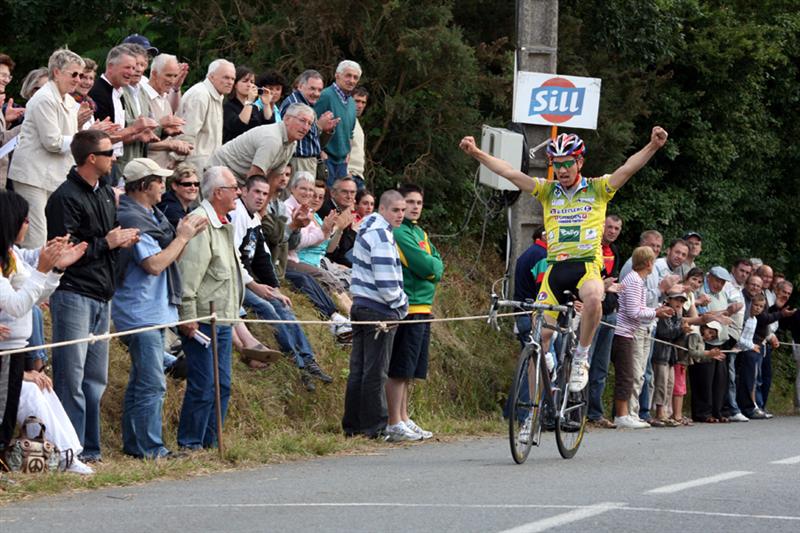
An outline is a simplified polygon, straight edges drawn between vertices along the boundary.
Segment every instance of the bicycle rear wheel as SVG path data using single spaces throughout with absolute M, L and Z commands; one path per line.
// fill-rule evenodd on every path
M 563 415 L 557 411 L 556 435 L 556 441 L 559 452 L 563 458 L 568 459 L 574 457 L 583 439 L 588 409 L 588 385 L 582 391 L 575 393 L 569 391 L 568 384 L 571 371 L 572 358 L 570 354 L 564 361 L 558 375 L 557 410 L 560 411 L 564 407 Z M 566 405 L 563 400 L 565 393 L 567 396 Z
M 534 374 L 534 384 L 529 384 L 529 379 L 531 365 L 536 365 L 538 351 L 532 346 L 526 346 L 520 354 L 514 377 L 509 405 L 510 405 L 508 420 L 509 434 L 509 441 L 512 457 L 517 464 L 522 464 L 528 457 L 531 447 L 539 437 L 541 433 L 541 419 L 540 412 L 542 392 L 542 383 L 538 372 Z

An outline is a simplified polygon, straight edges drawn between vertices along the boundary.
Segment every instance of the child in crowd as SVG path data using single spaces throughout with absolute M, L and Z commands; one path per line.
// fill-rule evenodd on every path
M 684 334 L 683 327 L 683 306 L 687 299 L 681 287 L 669 289 L 665 305 L 673 309 L 674 315 L 660 318 L 657 322 L 655 337 L 657 341 L 664 341 L 654 343 L 652 357 L 654 381 L 654 392 L 653 401 L 656 407 L 656 416 L 649 422 L 652 427 L 675 427 L 681 424 L 667 415 L 667 408 L 670 404 L 675 379 L 674 368 L 677 359 L 676 350 L 673 344 L 679 341 Z

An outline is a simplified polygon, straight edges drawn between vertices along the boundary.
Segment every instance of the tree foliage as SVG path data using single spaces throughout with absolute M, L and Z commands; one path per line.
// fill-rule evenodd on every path
M 610 208 L 624 217 L 624 244 L 632 246 L 640 230 L 656 227 L 669 239 L 691 228 L 705 234 L 705 264 L 728 261 L 739 255 L 757 256 L 796 275 L 800 264 L 793 254 L 798 247 L 798 128 L 798 79 L 800 19 L 795 0 L 735 1 L 691 0 L 561 0 L 559 20 L 559 73 L 603 78 L 599 129 L 581 132 L 589 144 L 588 175 L 611 171 L 646 141 L 653 123 L 664 125 L 671 133 L 669 146 L 619 193 Z M 210 59 L 222 56 L 258 69 L 276 67 L 290 79 L 306 68 L 318 68 L 329 81 L 337 62 L 347 57 L 361 62 L 371 98 L 364 120 L 372 169 L 369 178 L 377 190 L 407 179 L 424 185 L 433 229 L 448 232 L 460 226 L 473 199 L 472 164 L 455 149 L 461 135 L 478 132 L 481 123 L 504 124 L 510 118 L 515 20 L 514 2 L 465 0 L 349 0 L 155 0 L 75 0 L 66 8 L 57 0 L 18 0 L 1 2 L 4 48 L 18 63 L 12 94 L 27 70 L 44 64 L 51 50 L 63 45 L 102 61 L 108 48 L 133 31 L 147 35 L 160 49 L 176 53 L 192 65 L 192 82 L 201 78 Z M 502 216 L 490 224 L 496 235 L 505 232 Z M 480 217 L 473 217 L 473 230 L 480 225 Z

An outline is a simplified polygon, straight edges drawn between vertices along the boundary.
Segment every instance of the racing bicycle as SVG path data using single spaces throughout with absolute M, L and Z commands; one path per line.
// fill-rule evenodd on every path
M 570 392 L 568 386 L 574 348 L 577 342 L 574 297 L 571 292 L 565 305 L 553 305 L 537 303 L 532 300 L 519 301 L 500 299 L 493 289 L 488 321 L 497 329 L 497 311 L 502 308 L 511 308 L 531 313 L 531 331 L 518 358 L 509 400 L 508 420 L 509 440 L 512 457 L 517 464 L 522 464 L 527 458 L 533 445 L 541 445 L 543 429 L 554 429 L 557 446 L 561 456 L 567 460 L 576 454 L 583 439 L 588 408 L 588 386 L 579 392 Z M 552 359 L 542 351 L 541 334 L 544 328 L 554 330 L 558 335 L 556 357 Z M 544 311 L 557 311 L 559 315 L 556 325 L 549 325 L 544 318 Z

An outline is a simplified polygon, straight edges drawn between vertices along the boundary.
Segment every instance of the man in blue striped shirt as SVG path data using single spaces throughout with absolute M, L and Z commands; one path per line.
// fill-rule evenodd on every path
M 380 199 L 378 212 L 370 215 L 362 221 L 353 250 L 353 261 L 351 287 L 353 302 L 351 309 L 351 318 L 355 321 L 392 321 L 404 318 L 408 309 L 408 299 L 403 289 L 403 272 L 392 230 L 402 224 L 405 212 L 405 201 L 402 195 L 393 189 L 383 193 Z M 363 435 L 372 438 L 379 438 L 384 434 L 388 418 L 385 385 L 396 325 L 392 325 L 387 332 L 376 326 L 354 324 L 350 369 L 345 398 L 345 408 L 342 424 L 346 436 Z
M 297 143 L 295 154 L 290 163 L 294 172 L 307 171 L 316 176 L 317 162 L 321 153 L 321 148 L 328 140 L 339 121 L 331 111 L 326 111 L 319 116 L 307 135 Z M 317 70 L 305 70 L 298 78 L 297 89 L 284 99 L 280 107 L 280 115 L 284 115 L 289 106 L 295 103 L 302 103 L 313 107 L 318 101 L 324 86 L 322 76 Z

